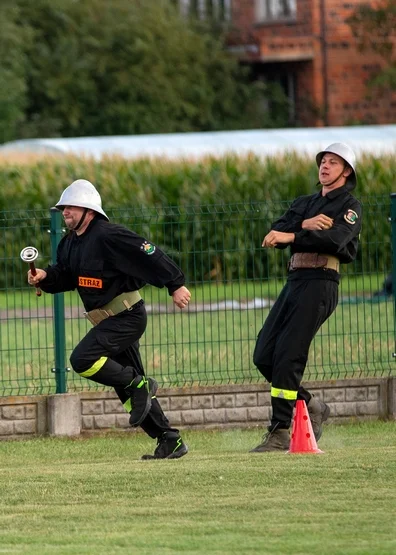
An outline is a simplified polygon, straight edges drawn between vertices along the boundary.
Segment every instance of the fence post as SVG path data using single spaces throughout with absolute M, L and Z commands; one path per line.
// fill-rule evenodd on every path
M 394 313 L 396 319 L 396 193 L 391 193 L 391 229 L 391 236 L 392 258 L 392 291 L 394 306 Z M 392 354 L 395 359 L 396 357 L 396 352 Z
M 54 343 L 55 365 L 54 369 L 56 384 L 56 393 L 66 393 L 66 374 L 67 370 L 65 363 L 65 324 L 64 301 L 64 293 L 59 293 L 54 295 L 54 302 L 53 306 L 54 312 Z M 52 262 L 55 263 L 57 247 L 62 237 L 62 217 L 60 211 L 54 208 L 50 208 L 51 218 L 50 230 L 51 238 L 51 248 Z

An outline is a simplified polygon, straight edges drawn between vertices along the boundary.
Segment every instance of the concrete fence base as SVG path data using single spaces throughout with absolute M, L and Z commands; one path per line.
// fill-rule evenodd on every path
M 113 391 L 106 391 L 42 396 L 16 396 L 0 398 L 0 439 L 48 435 L 53 436 L 77 436 L 81 434 L 105 431 L 137 431 L 130 428 L 128 421 L 129 415 L 125 413 L 121 403 Z M 193 429 L 234 428 L 267 426 L 271 413 L 269 385 L 259 384 L 220 386 L 171 388 L 161 389 L 157 396 L 172 426 L 182 429 Z M 396 419 L 396 377 L 307 382 L 303 385 L 330 406 L 332 412 L 328 423 L 351 422 L 372 419 Z

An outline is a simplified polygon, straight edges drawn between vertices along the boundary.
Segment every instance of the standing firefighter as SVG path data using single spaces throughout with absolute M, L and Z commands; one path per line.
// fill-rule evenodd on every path
M 48 293 L 57 293 L 77 289 L 84 305 L 87 318 L 94 326 L 75 348 L 70 357 L 71 366 L 79 375 L 104 385 L 113 387 L 130 417 L 131 427 L 141 426 L 150 437 L 157 439 L 157 447 L 153 455 L 144 455 L 143 459 L 179 458 L 189 451 L 181 438 L 178 430 L 171 427 L 156 398 L 157 383 L 151 378 L 146 378 L 139 351 L 139 340 L 145 331 L 147 320 L 144 302 L 138 290 L 148 283 L 160 288 L 166 286 L 178 308 L 186 308 L 191 296 L 189 290 L 184 286 L 185 280 L 183 273 L 167 255 L 151 242 L 122 226 L 111 223 L 102 208 L 101 198 L 95 187 L 87 180 L 79 179 L 66 188 L 56 206 L 63 214 L 64 221 L 70 233 L 61 240 L 58 247 L 56 263 L 44 269 L 36 269 L 36 276 L 28 271 L 28 281 L 32 286 L 39 282 L 42 290 Z
M 313 396 L 300 385 L 306 365 L 311 342 L 321 326 L 335 310 L 338 300 L 339 269 L 340 263 L 348 263 L 356 259 L 362 212 L 360 202 L 349 193 L 356 186 L 355 156 L 350 147 L 341 143 L 334 143 L 316 155 L 316 160 L 319 170 L 320 192 L 297 198 L 286 213 L 273 224 L 271 230 L 264 238 L 262 247 L 283 249 L 290 246 L 292 256 L 289 263 L 287 282 L 270 312 L 258 336 L 253 357 L 254 363 L 271 386 L 272 419 L 262 443 L 251 452 L 288 451 L 290 441 L 289 432 L 294 406 L 297 399 L 306 401 L 316 440 L 322 435 L 322 423 L 329 417 L 330 409 L 326 404 Z

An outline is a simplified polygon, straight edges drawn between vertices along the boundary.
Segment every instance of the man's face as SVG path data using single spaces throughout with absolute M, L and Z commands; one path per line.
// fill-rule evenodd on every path
M 66 225 L 68 229 L 72 230 L 76 227 L 80 220 L 82 216 L 85 209 L 81 207 L 71 206 L 65 206 L 63 209 L 63 217 Z
M 321 161 L 319 168 L 319 180 L 321 185 L 325 186 L 328 184 L 330 185 L 339 175 L 340 177 L 333 184 L 334 188 L 345 184 L 346 177 L 351 173 L 351 169 L 348 167 L 343 159 L 337 155 L 332 153 L 325 153 Z

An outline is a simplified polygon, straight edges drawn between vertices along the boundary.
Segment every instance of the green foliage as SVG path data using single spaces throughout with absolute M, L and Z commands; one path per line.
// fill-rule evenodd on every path
M 93 182 L 99 189 L 106 209 L 132 207 L 179 206 L 184 207 L 211 204 L 265 202 L 286 202 L 300 195 L 308 194 L 314 191 L 318 176 L 316 164 L 309 159 L 291 153 L 284 156 L 262 158 L 253 154 L 239 156 L 231 154 L 219 158 L 209 157 L 199 160 L 169 160 L 162 158 L 151 160 L 145 158 L 133 160 L 114 157 L 104 157 L 101 161 L 90 158 L 66 157 L 53 158 L 49 157 L 28 161 L 23 158 L 0 162 L 0 181 L 7 186 L 0 188 L 0 210 L 23 209 L 45 209 L 57 202 L 63 189 L 75 179 L 83 177 Z M 390 155 L 380 157 L 366 156 L 359 162 L 357 196 L 374 195 L 386 195 L 392 192 L 396 170 L 396 159 Z
M 0 83 L 7 80 L 12 91 L 2 109 L 9 112 L 0 115 L 0 125 L 6 126 L 8 121 L 24 123 L 17 130 L 14 124 L 5 138 L 52 136 L 85 136 L 175 132 L 251 128 L 286 125 L 287 121 L 287 101 L 285 95 L 278 89 L 250 82 L 248 71 L 226 52 L 222 33 L 215 34 L 210 27 L 197 26 L 193 21 L 184 19 L 169 0 L 86 0 L 79 2 L 68 0 L 15 0 L 16 8 L 2 11 L 6 32 L 0 40 L 8 51 L 12 51 L 16 61 L 12 66 L 4 55 L 0 63 Z M 271 113 L 265 106 L 272 97 Z M 29 40 L 23 41 L 24 34 L 29 34 Z M 26 99 L 26 107 L 20 103 Z M 26 73 L 20 71 L 21 64 Z
M 58 158 L 44 158 L 28 163 L 13 161 L 0 164 L 0 180 L 9 186 L 0 189 L 0 210 L 8 210 L 21 207 L 21 200 L 25 209 L 44 209 L 58 201 L 61 191 L 75 179 L 83 177 L 91 181 L 98 187 L 106 207 L 115 208 L 139 205 L 149 207 L 160 205 L 174 205 L 187 206 L 214 203 L 233 203 L 287 200 L 297 195 L 311 193 L 317 178 L 317 167 L 310 161 L 292 154 L 281 157 L 261 158 L 253 154 L 243 157 L 229 155 L 219 158 L 209 157 L 198 161 L 186 160 L 171 161 L 159 158 L 155 160 L 143 159 L 131 160 L 113 157 L 106 157 L 99 161 L 93 159 L 72 157 Z M 394 162 L 389 158 L 389 171 L 394 171 Z M 380 165 L 373 171 L 381 173 Z M 386 172 L 381 177 L 385 180 Z
M 359 48 L 363 51 L 371 51 L 380 55 L 384 62 L 383 67 L 373 75 L 369 83 L 373 87 L 383 91 L 396 90 L 396 60 L 395 53 L 396 5 L 394 0 L 383 0 L 375 5 L 365 4 L 358 6 L 353 16 L 349 18 L 348 22 L 352 29 L 354 35 L 357 39 Z
M 23 122 L 25 117 L 26 93 L 27 86 L 26 82 L 27 64 L 27 60 L 24 54 L 24 49 L 29 39 L 29 33 L 18 26 L 20 15 L 18 8 L 5 1 L 0 4 L 0 142 L 5 142 L 14 138 L 18 133 L 18 127 Z

